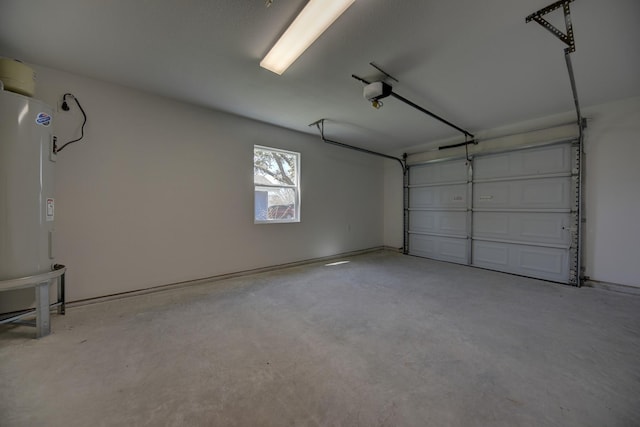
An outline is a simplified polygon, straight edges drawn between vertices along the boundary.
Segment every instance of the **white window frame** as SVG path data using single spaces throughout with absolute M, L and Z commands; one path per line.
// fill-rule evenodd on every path
M 296 160 L 295 165 L 296 172 L 295 177 L 295 185 L 281 184 L 261 184 L 255 183 L 255 161 L 254 165 L 254 224 L 267 224 L 290 223 L 298 223 L 301 221 L 300 196 L 300 172 L 301 154 L 297 152 L 259 145 L 254 145 L 254 156 L 256 149 L 283 153 L 295 156 Z M 294 218 L 288 219 L 271 219 L 263 220 L 256 218 L 256 199 L 255 195 L 258 188 L 276 188 L 274 189 L 288 188 L 293 189 L 295 193 L 295 213 Z

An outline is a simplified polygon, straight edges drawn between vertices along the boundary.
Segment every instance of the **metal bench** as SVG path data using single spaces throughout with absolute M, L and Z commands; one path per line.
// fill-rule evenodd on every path
M 0 292 L 3 291 L 21 289 L 33 287 L 35 289 L 36 303 L 35 308 L 28 309 L 4 319 L 0 320 L 0 324 L 4 324 L 8 323 L 32 326 L 36 328 L 36 337 L 40 338 L 50 334 L 51 329 L 50 320 L 50 312 L 51 308 L 57 307 L 59 314 L 65 315 L 65 279 L 66 267 L 62 265 L 55 265 L 53 270 L 49 272 L 32 276 L 8 280 L 0 281 Z M 49 290 L 50 286 L 54 281 L 57 281 L 58 289 L 58 295 L 57 302 L 50 304 Z M 25 321 L 24 318 L 33 316 L 35 313 L 35 321 Z

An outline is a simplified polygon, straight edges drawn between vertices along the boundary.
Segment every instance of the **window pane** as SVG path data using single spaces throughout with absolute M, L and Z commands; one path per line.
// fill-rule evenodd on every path
M 281 222 L 300 222 L 300 208 L 299 203 L 300 153 L 260 146 L 254 146 L 254 186 L 255 192 L 254 217 L 256 223 Z
M 277 185 L 288 185 L 293 186 L 297 185 L 297 157 L 296 153 L 291 153 L 265 149 L 254 147 L 254 183 L 260 185 L 260 184 Z
M 294 220 L 297 218 L 296 209 L 296 189 L 284 187 L 279 188 L 267 187 L 263 187 L 255 186 L 255 221 L 285 220 Z

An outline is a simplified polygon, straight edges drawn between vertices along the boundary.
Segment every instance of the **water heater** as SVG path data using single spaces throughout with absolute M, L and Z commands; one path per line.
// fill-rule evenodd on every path
M 55 154 L 53 150 L 52 116 L 54 111 L 49 106 L 38 100 L 0 88 L 0 281 L 45 273 L 51 271 L 54 260 L 53 246 L 55 213 L 54 174 Z

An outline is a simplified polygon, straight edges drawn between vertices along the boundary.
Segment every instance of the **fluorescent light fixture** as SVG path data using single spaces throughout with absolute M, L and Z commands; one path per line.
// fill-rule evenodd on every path
M 293 22 L 260 63 L 261 67 L 280 75 L 356 0 L 310 0 Z

